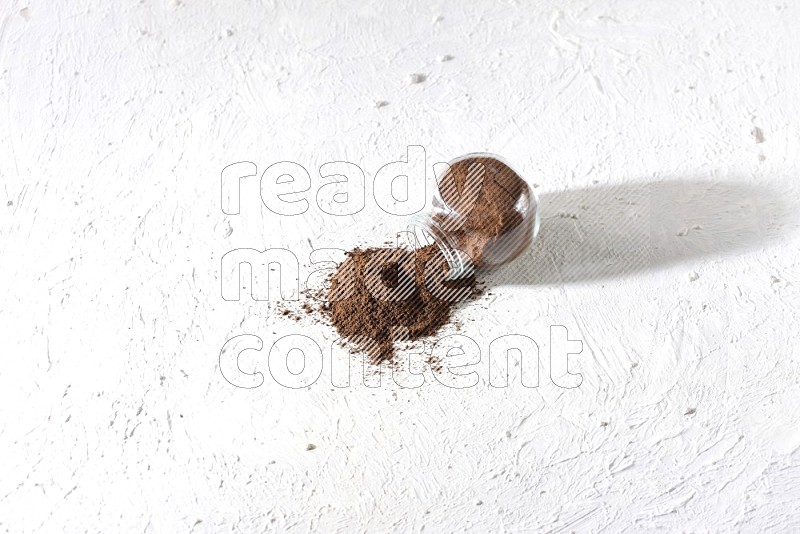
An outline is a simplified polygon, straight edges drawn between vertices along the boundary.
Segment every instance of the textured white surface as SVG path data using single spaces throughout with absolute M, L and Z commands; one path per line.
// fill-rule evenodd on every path
M 793 2 L 700 1 L 434 2 L 311 3 L 156 1 L 94 3 L 36 0 L 4 3 L 0 15 L 0 252 L 0 354 L 0 529 L 5 532 L 448 531 L 797 531 L 800 527 L 800 446 L 798 321 L 800 240 L 792 211 L 800 199 L 800 8 Z M 492 293 L 458 312 L 462 331 L 482 347 L 481 384 L 470 389 L 331 386 L 327 366 L 317 384 L 298 392 L 267 383 L 246 391 L 227 384 L 217 366 L 224 341 L 242 333 L 259 335 L 268 347 L 279 336 L 302 331 L 324 346 L 335 337 L 327 326 L 287 319 L 263 301 L 224 302 L 220 296 L 220 256 L 237 247 L 287 247 L 303 260 L 314 247 L 380 244 L 404 223 L 371 203 L 355 217 L 333 218 L 313 206 L 300 217 L 277 217 L 258 205 L 257 186 L 244 196 L 241 216 L 225 216 L 219 206 L 220 172 L 228 164 L 249 159 L 263 169 L 282 159 L 304 164 L 319 185 L 318 166 L 339 159 L 359 164 L 370 178 L 379 167 L 404 155 L 409 144 L 425 146 L 431 163 L 481 149 L 502 154 L 539 185 L 544 220 L 538 244 L 512 268 L 491 275 Z M 547 353 L 549 326 L 561 324 L 585 347 L 570 364 L 585 377 L 578 389 L 560 389 L 545 377 L 537 389 L 522 388 L 514 369 L 509 388 L 493 389 L 487 383 L 487 344 L 500 334 L 525 333 Z M 241 366 L 265 369 L 257 354 Z

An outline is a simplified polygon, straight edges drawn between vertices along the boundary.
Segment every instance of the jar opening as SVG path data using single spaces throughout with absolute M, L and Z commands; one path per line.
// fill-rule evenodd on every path
M 455 242 L 448 235 L 437 223 L 426 216 L 414 218 L 409 228 L 419 248 L 435 244 L 439 249 L 448 265 L 450 271 L 445 279 L 454 280 L 472 275 L 474 270 L 472 263 L 465 253 L 457 249 Z

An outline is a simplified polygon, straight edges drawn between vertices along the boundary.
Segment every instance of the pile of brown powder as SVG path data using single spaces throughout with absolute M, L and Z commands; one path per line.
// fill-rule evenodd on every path
M 435 244 L 415 251 L 388 248 L 356 249 L 348 253 L 348 257 L 339 267 L 334 275 L 328 297 L 329 303 L 325 309 L 340 335 L 354 343 L 376 363 L 391 359 L 394 354 L 393 344 L 395 340 L 411 341 L 433 335 L 450 320 L 452 307 L 457 302 L 475 295 L 475 280 L 473 276 L 452 281 L 444 280 L 450 270 Z
M 436 244 L 413 251 L 397 248 L 354 249 L 334 273 L 328 296 L 328 305 L 323 308 L 340 335 L 353 343 L 368 354 L 374 363 L 390 360 L 394 356 L 393 341 L 412 341 L 434 335 L 450 320 L 453 307 L 456 303 L 473 297 L 477 294 L 475 278 L 473 274 L 454 280 L 448 280 L 449 267 Z M 451 210 L 433 216 L 433 222 L 446 230 L 458 248 L 465 252 L 477 268 L 496 266 L 512 259 L 528 245 L 533 224 L 519 213 L 519 203 L 527 201 L 528 186 L 514 171 L 498 160 L 488 157 L 475 157 L 456 162 L 440 179 L 439 186 L 441 197 Z

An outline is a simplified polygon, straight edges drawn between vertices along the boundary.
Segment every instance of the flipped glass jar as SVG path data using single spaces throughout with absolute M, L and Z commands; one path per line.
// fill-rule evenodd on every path
M 488 270 L 509 263 L 527 249 L 538 233 L 540 222 L 537 198 L 532 188 L 508 163 L 498 156 L 490 153 L 469 153 L 451 160 L 437 176 L 437 186 L 433 199 L 431 212 L 417 216 L 412 220 L 409 230 L 414 236 L 419 247 L 436 244 L 449 265 L 448 279 L 456 279 L 472 275 L 475 270 Z

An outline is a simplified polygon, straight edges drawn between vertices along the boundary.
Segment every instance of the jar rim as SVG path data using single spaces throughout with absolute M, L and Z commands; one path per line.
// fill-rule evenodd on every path
M 471 260 L 464 252 L 459 250 L 455 242 L 440 225 L 425 214 L 417 214 L 410 222 L 408 228 L 413 237 L 417 248 L 436 244 L 446 261 L 450 270 L 447 277 L 451 280 L 471 275 L 474 270 Z

